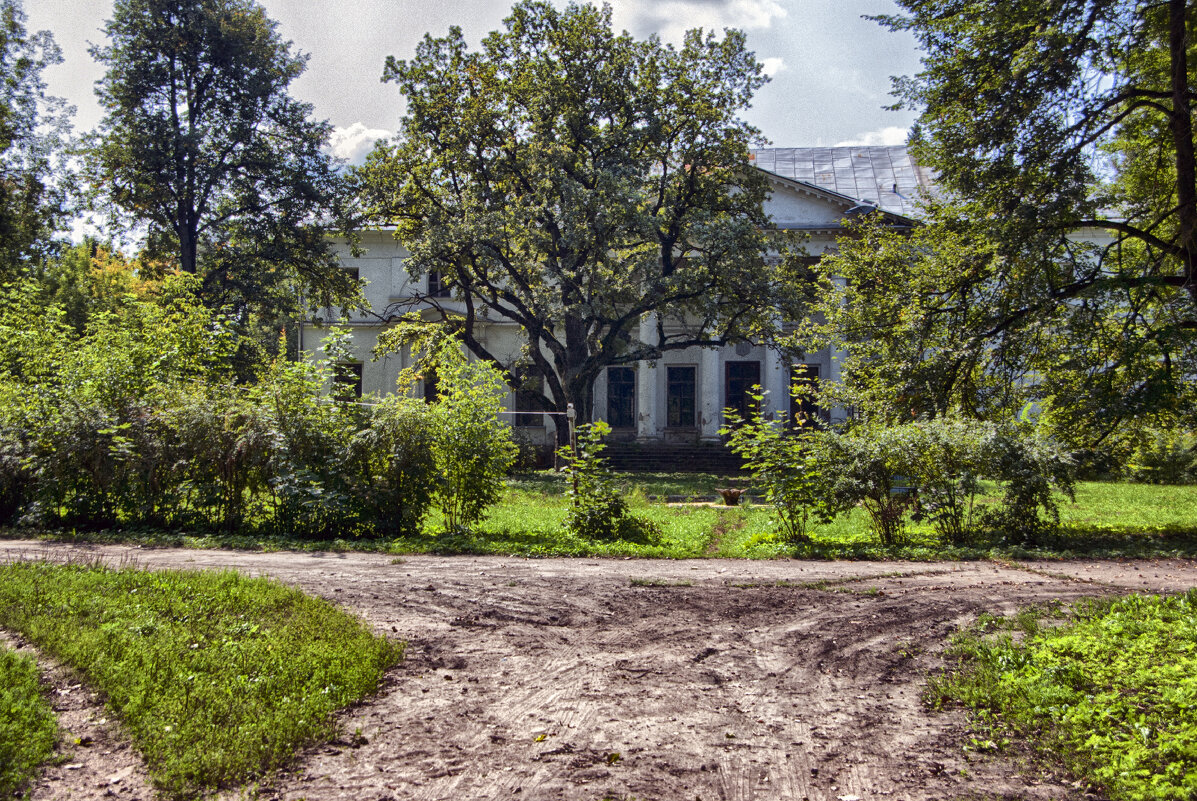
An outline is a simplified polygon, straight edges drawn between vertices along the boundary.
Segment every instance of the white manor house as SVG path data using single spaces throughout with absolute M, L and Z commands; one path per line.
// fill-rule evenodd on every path
M 595 382 L 592 418 L 612 425 L 612 439 L 645 443 L 718 443 L 723 408 L 744 408 L 745 395 L 754 384 L 765 388 L 774 405 L 789 402 L 793 377 L 836 381 L 841 360 L 830 350 L 808 353 L 797 361 L 772 348 L 743 343 L 717 348 L 693 348 L 669 352 L 654 362 L 609 367 Z M 915 164 L 904 146 L 847 147 L 762 149 L 752 153 L 754 167 L 767 173 L 772 192 L 764 207 L 776 227 L 806 233 L 806 252 L 813 258 L 835 249 L 837 237 L 844 233 L 847 212 L 870 206 L 881 209 L 895 225 L 914 226 L 918 196 L 931 190 L 931 174 Z M 407 252 L 387 229 L 362 232 L 359 255 L 354 256 L 347 245 L 337 245 L 341 263 L 362 278 L 369 310 L 343 319 L 325 318 L 350 331 L 355 371 L 360 370 L 361 392 L 380 395 L 394 392 L 399 371 L 411 365 L 411 355 L 403 351 L 372 361 L 378 335 L 387 328 L 386 310 L 407 306 L 414 294 L 440 295 L 435 276 L 411 277 L 405 267 Z M 526 443 L 548 445 L 554 441 L 554 418 L 524 409 L 517 392 L 511 392 L 506 403 L 510 420 Z M 515 324 L 497 319 L 487 325 L 481 336 L 491 352 L 513 361 L 525 344 Z M 316 355 L 325 332 L 322 323 L 309 321 L 300 326 L 300 350 Z M 813 410 L 833 422 L 844 418 L 843 409 Z M 453 300 L 442 300 L 451 309 Z

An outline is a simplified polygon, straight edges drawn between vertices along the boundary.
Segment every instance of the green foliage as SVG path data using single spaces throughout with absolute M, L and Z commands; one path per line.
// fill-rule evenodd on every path
M 368 426 L 357 434 L 351 444 L 352 452 L 347 466 L 361 471 L 355 476 L 355 484 L 361 488 L 364 518 L 372 520 L 377 533 L 386 536 L 408 536 L 418 534 L 433 500 L 438 477 L 434 448 L 437 438 L 436 421 L 428 405 L 419 400 L 391 394 L 372 409 Z
M 249 579 L 233 573 L 158 571 L 13 562 L 0 568 L 0 625 L 21 632 L 48 653 L 81 672 L 105 697 L 148 764 L 154 783 L 167 798 L 194 798 L 216 789 L 240 785 L 288 762 L 297 748 L 332 737 L 336 730 L 333 713 L 375 691 L 384 672 L 401 658 L 403 647 L 373 636 L 363 624 L 329 604 L 267 579 Z
M 296 363 L 278 358 L 263 366 L 254 384 L 237 384 L 232 371 L 241 340 L 222 318 L 194 299 L 194 276 L 167 279 L 155 297 L 123 297 L 113 310 L 91 310 L 82 336 L 66 323 L 62 308 L 33 303 L 40 289 L 27 281 L 0 294 L 0 413 L 0 521 L 85 527 L 146 526 L 271 532 L 309 538 L 411 534 L 419 531 L 434 492 L 462 519 L 474 520 L 497 495 L 510 460 L 510 438 L 494 417 L 504 390 L 496 377 L 467 364 L 443 368 L 452 392 L 433 410 L 407 398 L 393 398 L 376 405 L 359 404 L 335 378 L 349 346 L 346 332 L 334 330 L 324 346 L 326 360 Z
M 576 430 L 576 447 L 562 447 L 557 455 L 567 462 L 566 474 L 570 484 L 569 494 L 571 505 L 564 521 L 564 529 L 574 536 L 587 541 L 620 541 L 652 544 L 660 540 L 661 530 L 655 523 L 631 513 L 623 494 L 613 486 L 613 479 L 602 456 L 605 445 L 604 438 L 610 431 L 610 426 L 602 421 L 579 425 Z
M 1054 491 L 1059 491 L 1069 498 L 1074 498 L 1073 464 L 1071 458 L 1058 444 L 1032 431 L 1012 426 L 997 428 L 985 444 L 984 458 L 987 476 L 1001 483 L 1003 490 L 1002 506 L 985 517 L 987 526 L 1016 542 L 1031 546 L 1038 544 L 1045 535 L 1056 530 L 1060 519 Z
M 852 506 L 855 500 L 839 492 L 828 467 L 828 449 L 836 447 L 831 435 L 811 429 L 805 420 L 797 420 L 797 428 L 788 431 L 779 421 L 768 419 L 762 411 L 764 396 L 756 395 L 756 415 L 744 420 L 731 409 L 724 411 L 728 423 L 721 431 L 728 439 L 728 446 L 743 459 L 757 487 L 764 490 L 765 498 L 777 512 L 786 541 L 791 544 L 809 541 L 810 524 L 815 520 L 827 523 Z
M 610 8 L 521 0 L 503 25 L 471 52 L 459 27 L 441 38 L 425 37 L 411 61 L 388 59 L 383 79 L 396 83 L 407 101 L 398 139 L 376 149 L 355 176 L 370 217 L 396 225 L 396 235 L 412 253 L 405 266 L 417 275 L 436 270 L 465 305 L 418 294 L 412 302 L 460 325 L 463 344 L 481 358 L 497 360 L 484 344 L 479 328 L 498 318 L 519 325 L 530 346 L 514 364 L 502 364 L 512 387 L 540 379 L 539 408 L 564 412 L 568 402 L 587 415 L 595 378 L 609 365 L 659 358 L 664 351 L 769 334 L 796 285 L 765 265 L 764 253 L 783 244 L 761 208 L 768 191 L 764 173 L 743 169 L 758 132 L 737 118 L 766 79 L 738 30 L 720 37 L 691 30 L 679 48 L 613 31 Z M 683 325 L 640 327 L 652 314 Z M 565 444 L 565 427 L 558 427 L 558 445 Z
M 50 759 L 54 753 L 58 736 L 57 721 L 49 703 L 42 695 L 37 664 L 29 657 L 17 654 L 0 645 L 0 796 L 7 798 L 21 797 L 39 767 Z
M 306 57 L 295 54 L 259 5 L 251 0 L 118 0 L 104 29 L 110 43 L 92 48 L 92 55 L 107 68 L 97 90 L 107 116 L 86 150 L 92 182 L 112 205 L 131 215 L 130 229 L 145 225 L 150 254 L 165 257 L 182 271 L 203 276 L 202 297 L 209 306 L 240 306 L 239 323 L 248 324 L 245 306 L 269 320 L 300 310 L 348 303 L 356 298 L 359 289 L 346 271 L 338 269 L 327 236 L 346 205 L 345 186 L 325 149 L 331 125 L 310 120 L 312 108 L 289 97 L 287 86 L 303 72 Z
M 890 28 L 913 34 L 924 48 L 923 71 L 895 83 L 900 103 L 921 115 L 910 142 L 919 163 L 934 172 L 940 190 L 924 211 L 925 225 L 906 238 L 869 223 L 818 269 L 826 276 L 846 279 L 812 311 L 822 335 L 811 338 L 846 348 L 845 391 L 892 420 L 956 409 L 997 422 L 1014 417 L 1029 400 L 1038 404 L 1055 438 L 1074 447 L 1094 447 L 1120 426 L 1164 414 L 1180 415 L 1192 428 L 1194 377 L 1197 372 L 1197 280 L 1197 182 L 1194 178 L 1193 92 L 1197 82 L 1193 4 L 1180 0 L 1151 4 L 1128 0 L 1044 0 L 980 3 L 958 0 L 901 0 L 902 15 L 880 18 Z
M 3 0 L 0 4 L 0 132 L 0 246 L 0 281 L 10 281 L 27 275 L 57 247 L 53 237 L 63 229 L 66 216 L 66 193 L 65 162 L 70 111 L 62 100 L 46 96 L 43 69 L 61 63 L 61 52 L 49 32 L 28 33 L 20 0 Z
M 458 339 L 439 326 L 428 326 L 410 322 L 393 328 L 380 338 L 379 351 L 395 350 L 406 345 L 420 355 L 419 369 L 434 372 L 437 378 L 437 396 L 430 411 L 433 432 L 431 450 L 437 473 L 435 497 L 442 513 L 446 531 L 453 532 L 473 525 L 481 520 L 488 506 L 494 504 L 502 494 L 504 478 L 519 455 L 509 427 L 497 420 L 507 391 L 502 375 L 490 362 L 468 359 Z M 410 388 L 422 374 L 410 368 L 399 377 L 400 389 Z
M 938 706 L 951 700 L 971 707 L 984 736 L 1017 735 L 1029 739 L 1047 760 L 1061 760 L 1074 774 L 1113 799 L 1188 799 L 1197 791 L 1197 658 L 1197 591 L 1170 598 L 1133 596 L 1124 599 L 1081 602 L 1063 626 L 1039 624 L 1040 612 L 1021 615 L 1018 621 L 990 621 L 957 638 L 951 653 L 959 660 L 957 669 L 931 682 L 927 698 Z M 1022 636 L 1016 640 L 1009 632 L 1017 627 Z
M 1131 480 L 1147 483 L 1176 485 L 1197 483 L 1197 434 L 1172 428 L 1149 427 L 1142 431 L 1135 448 L 1125 463 L 1125 476 Z

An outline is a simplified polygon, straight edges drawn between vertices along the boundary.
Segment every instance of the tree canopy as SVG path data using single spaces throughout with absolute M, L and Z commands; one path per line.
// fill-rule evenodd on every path
M 0 277 L 10 280 L 26 272 L 46 255 L 65 215 L 63 186 L 57 179 L 67 127 L 68 112 L 61 100 L 46 96 L 42 74 L 43 68 L 61 62 L 60 51 L 48 32 L 27 33 L 24 15 L 19 0 L 0 0 L 0 106 Z
M 848 377 L 892 417 L 933 413 L 956 404 L 977 415 L 1008 415 L 1027 402 L 1038 402 L 1059 433 L 1078 442 L 1098 442 L 1125 421 L 1191 413 L 1197 362 L 1197 196 L 1192 119 L 1197 73 L 1193 49 L 1194 7 L 1182 0 L 1154 3 L 1125 0 L 933 0 L 899 0 L 907 14 L 880 18 L 884 25 L 915 34 L 925 50 L 922 73 L 896 81 L 901 104 L 922 112 L 910 142 L 919 161 L 936 172 L 942 192 L 928 207 L 926 229 L 904 238 L 866 224 L 864 235 L 822 268 L 847 280 L 821 305 L 829 320 L 819 333 L 849 346 Z
M 105 30 L 110 43 L 91 52 L 107 69 L 96 90 L 107 115 L 89 152 L 93 182 L 109 200 L 147 230 L 150 256 L 169 256 L 183 272 L 199 274 L 206 302 L 244 304 L 278 313 L 299 308 L 301 292 L 310 307 L 332 305 L 353 297 L 357 288 L 347 272 L 337 269 L 326 239 L 346 201 L 343 182 L 325 148 L 331 126 L 311 119 L 311 107 L 290 97 L 287 86 L 304 70 L 306 57 L 295 52 L 254 0 L 117 0 Z
M 572 401 L 584 417 L 589 414 L 593 381 L 605 366 L 658 358 L 667 350 L 768 337 L 791 286 L 765 263 L 772 235 L 761 205 L 767 193 L 764 175 L 747 168 L 749 146 L 760 139 L 757 131 L 738 118 L 765 79 L 741 32 L 729 31 L 722 37 L 691 30 L 678 48 L 612 31 L 610 8 L 526 1 L 516 4 L 503 29 L 489 34 L 478 51 L 470 51 L 458 27 L 442 38 L 425 37 L 412 61 L 388 59 L 383 79 L 397 84 L 408 102 L 398 139 L 377 148 L 355 176 L 373 221 L 396 226 L 396 236 L 411 252 L 407 268 L 415 275 L 434 273 L 453 293 L 417 293 L 411 308 L 430 306 L 460 330 L 463 343 L 478 356 L 500 363 L 513 386 L 542 380 L 543 392 L 533 395 L 544 410 L 562 410 Z M 519 324 L 530 345 L 515 363 L 490 350 L 481 329 L 495 319 Z

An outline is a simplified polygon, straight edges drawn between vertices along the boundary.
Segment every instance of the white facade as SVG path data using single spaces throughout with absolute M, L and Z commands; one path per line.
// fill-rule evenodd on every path
M 771 348 L 744 343 L 718 348 L 692 348 L 669 352 L 654 362 L 643 361 L 623 368 L 609 368 L 595 381 L 593 418 L 612 423 L 614 439 L 675 442 L 719 441 L 724 408 L 730 405 L 749 380 L 767 390 L 766 410 L 788 415 L 791 411 L 790 386 L 796 369 L 822 380 L 839 380 L 839 354 L 826 350 L 793 358 Z M 427 277 L 414 278 L 404 269 L 407 252 L 389 231 L 366 231 L 361 235 L 362 254 L 354 256 L 347 245 L 337 245 L 343 267 L 358 271 L 370 311 L 335 323 L 350 330 L 354 358 L 361 363 L 363 394 L 385 394 L 395 391 L 399 371 L 413 363 L 409 353 L 388 354 L 375 361 L 373 352 L 379 335 L 389 324 L 385 318 L 388 309 L 402 307 L 416 292 L 428 292 Z M 809 236 L 804 247 L 815 258 L 834 248 L 846 214 L 861 207 L 863 201 L 808 182 L 769 173 L 772 192 L 765 209 L 778 228 L 804 231 Z M 500 320 L 484 325 L 478 336 L 499 359 L 514 360 L 524 344 L 514 324 Z M 553 441 L 552 417 L 536 418 L 546 421 L 540 426 L 520 426 L 520 433 L 529 443 L 547 444 Z M 301 326 L 300 350 L 317 354 L 324 331 L 321 324 L 310 321 Z M 656 321 L 647 317 L 642 323 L 646 340 Z M 843 410 L 834 409 L 824 415 L 833 421 L 843 418 Z M 515 393 L 507 397 L 507 410 L 515 412 Z M 910 218 L 894 217 L 899 224 L 910 224 Z M 449 309 L 455 302 L 443 300 Z

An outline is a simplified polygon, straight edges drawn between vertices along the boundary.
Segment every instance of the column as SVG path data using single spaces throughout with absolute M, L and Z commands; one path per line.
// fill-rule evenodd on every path
M 701 440 L 719 441 L 719 429 L 722 424 L 722 362 L 719 348 L 701 348 L 700 353 L 698 388 L 699 396 L 700 434 Z

